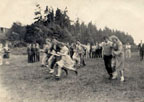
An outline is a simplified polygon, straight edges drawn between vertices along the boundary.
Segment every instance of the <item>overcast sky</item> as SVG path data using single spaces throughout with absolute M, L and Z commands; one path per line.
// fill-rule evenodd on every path
M 144 40 L 144 0 L 0 0 L 1 1 L 0 6 L 0 26 L 5 27 L 11 27 L 12 23 L 16 21 L 20 21 L 23 24 L 30 24 L 33 22 L 34 14 L 35 4 L 38 3 L 42 6 L 43 10 L 46 5 L 53 7 L 55 10 L 57 7 L 62 9 L 63 11 L 66 6 L 68 9 L 68 14 L 72 20 L 76 20 L 76 18 L 80 18 L 80 20 L 85 22 L 87 23 L 91 21 L 96 24 L 98 28 L 103 28 L 106 26 L 112 29 L 116 29 L 127 32 L 134 37 L 134 39 L 136 43 L 140 42 L 140 40 Z

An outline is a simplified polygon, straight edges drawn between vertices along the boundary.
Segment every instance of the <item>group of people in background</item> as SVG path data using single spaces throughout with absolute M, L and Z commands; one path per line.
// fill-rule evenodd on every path
M 88 58 L 102 58 L 103 53 L 102 55 L 103 51 L 102 52 L 103 49 L 101 45 L 101 43 L 96 42 L 96 44 L 92 44 L 94 45 L 90 44 L 84 45 L 90 48 L 88 49 L 90 50 L 86 49 L 85 52 L 85 56 L 87 51 L 88 52 L 89 52 L 88 55 L 87 59 Z M 131 45 L 128 43 L 127 43 L 123 45 L 124 52 L 125 54 L 125 58 L 131 58 Z
M 0 65 L 3 65 L 5 62 L 5 64 L 9 64 L 10 52 L 10 48 L 9 50 L 8 42 L 7 44 L 6 42 L 4 47 L 2 43 L 0 43 Z
M 101 48 L 100 43 L 96 42 L 96 44 L 92 45 L 90 45 L 90 50 L 89 57 L 92 58 L 102 58 L 102 46 Z
M 33 44 L 29 44 L 27 48 L 28 59 L 28 63 L 30 63 L 39 62 L 40 60 L 40 48 L 38 43 L 31 43 Z

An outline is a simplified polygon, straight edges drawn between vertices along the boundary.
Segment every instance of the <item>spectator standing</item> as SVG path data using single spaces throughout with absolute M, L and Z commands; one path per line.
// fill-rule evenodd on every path
M 138 45 L 140 57 L 141 62 L 142 61 L 144 56 L 144 45 L 142 41 L 142 39 L 139 45 Z
M 31 44 L 29 44 L 27 48 L 28 59 L 28 63 L 31 63 L 32 61 L 32 55 L 31 48 Z
M 31 56 L 32 62 L 33 64 L 36 60 L 36 51 L 34 42 L 31 46 L 31 51 L 32 55 Z
M 0 65 L 3 65 L 3 46 L 1 42 L 0 45 Z
M 125 46 L 125 53 L 126 51 L 125 55 L 126 53 L 126 58 L 131 58 L 131 46 L 128 42 Z
M 10 51 L 7 41 L 4 48 L 4 53 L 3 57 L 5 60 L 5 64 L 9 64 L 10 52 Z
M 35 46 L 35 57 L 37 62 L 41 61 L 40 60 L 40 48 L 38 43 L 36 43 Z

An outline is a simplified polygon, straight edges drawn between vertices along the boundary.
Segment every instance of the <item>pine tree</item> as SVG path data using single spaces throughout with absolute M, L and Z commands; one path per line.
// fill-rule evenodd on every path
M 42 19 L 42 17 L 41 8 L 39 4 L 36 4 L 36 8 L 34 13 L 35 15 L 34 21 L 35 23 L 38 22 L 42 22 L 43 17 Z

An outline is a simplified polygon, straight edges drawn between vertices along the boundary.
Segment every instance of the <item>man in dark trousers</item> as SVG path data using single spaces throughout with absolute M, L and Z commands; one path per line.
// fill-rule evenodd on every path
M 35 48 L 36 52 L 35 50 L 35 56 L 36 62 L 39 62 L 40 60 L 40 48 L 38 43 L 35 44 Z
M 31 46 L 31 50 L 32 56 L 31 54 L 32 59 L 32 63 L 34 63 L 36 60 L 36 51 L 35 44 L 34 42 Z
M 104 39 L 104 42 L 101 43 L 102 49 L 102 54 L 104 61 L 105 67 L 110 77 L 108 78 L 111 79 L 112 79 L 113 75 L 112 77 L 113 70 L 111 65 L 112 55 L 112 42 L 110 42 L 108 37 L 106 36 L 102 39 Z
M 31 63 L 32 61 L 32 59 L 31 56 L 32 58 L 31 54 L 32 56 L 31 49 L 31 44 L 29 44 L 27 48 L 28 59 L 28 63 Z
M 140 57 L 141 62 L 142 61 L 144 56 L 144 45 L 142 41 L 142 39 L 139 45 L 138 45 Z

